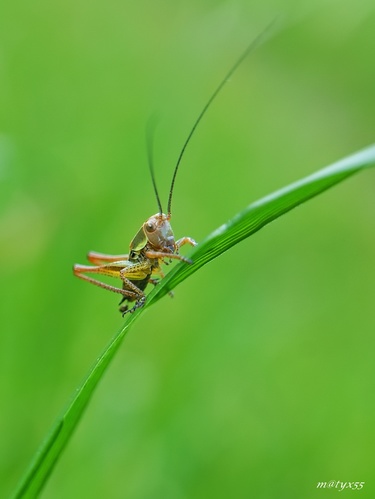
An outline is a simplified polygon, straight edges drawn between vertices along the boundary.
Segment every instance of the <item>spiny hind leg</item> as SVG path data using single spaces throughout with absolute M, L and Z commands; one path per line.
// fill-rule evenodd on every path
M 121 310 L 123 316 L 127 313 L 133 313 L 136 309 L 144 306 L 146 299 L 144 292 L 134 284 L 133 280 L 142 280 L 146 279 L 150 276 L 151 272 L 151 268 L 147 262 L 140 263 L 134 264 L 120 270 L 120 278 L 122 279 L 124 287 L 128 288 L 135 292 L 139 294 L 133 307 L 130 310 L 127 305 L 120 307 L 120 312 Z M 157 279 L 148 279 L 148 283 L 149 282 L 155 285 L 157 284 Z
M 84 280 L 104 289 L 117 293 L 122 294 L 124 298 L 137 299 L 138 294 L 131 290 L 123 289 L 104 283 L 96 279 L 89 277 L 82 272 L 94 272 L 93 267 L 83 266 L 79 265 L 75 265 L 73 271 L 75 276 L 79 277 L 79 278 Z
M 128 254 L 122 255 L 112 255 L 100 253 L 98 252 L 90 251 L 87 255 L 87 259 L 92 263 L 97 264 L 95 265 L 100 265 L 103 263 L 109 263 L 119 261 L 125 261 L 129 260 L 129 256 Z
M 129 263 L 125 261 L 118 261 L 111 264 L 95 266 L 77 265 L 74 266 L 73 271 L 76 276 L 93 284 L 103 288 L 123 295 L 124 299 L 128 299 L 131 301 L 136 301 L 135 307 L 128 311 L 133 311 L 137 308 L 144 305 L 145 296 L 142 290 L 140 289 L 126 277 L 127 274 L 136 279 L 141 279 L 147 277 L 142 266 L 137 264 L 129 267 L 125 267 L 123 266 Z M 85 273 L 93 273 L 105 275 L 112 277 L 119 278 L 123 281 L 123 288 L 119 288 L 102 282 L 98 280 L 85 275 Z M 131 267 L 135 267 L 132 272 L 127 271 Z
M 142 290 L 131 281 L 143 280 L 148 278 L 151 273 L 150 265 L 146 262 L 132 264 L 127 260 L 122 261 L 115 261 L 106 265 L 91 266 L 81 265 L 75 265 L 73 271 L 76 276 L 91 283 L 108 290 L 121 294 L 128 299 L 136 302 L 134 306 L 129 311 L 127 306 L 121 307 L 123 315 L 128 312 L 133 312 L 138 308 L 144 305 L 146 297 Z M 85 273 L 94 273 L 122 279 L 123 285 L 123 289 L 109 285 L 98 280 L 85 275 Z M 98 261 L 103 255 L 99 254 L 100 258 L 97 253 L 92 257 L 94 261 Z M 105 255 L 103 257 L 111 258 L 111 256 Z
M 130 308 L 130 310 L 128 305 L 124 305 L 119 307 L 119 311 L 121 312 L 123 317 L 128 313 L 133 313 L 135 310 L 144 306 L 146 299 L 146 298 L 144 295 L 143 297 L 137 300 L 132 308 Z M 123 300 L 119 303 L 121 304 L 123 301 Z

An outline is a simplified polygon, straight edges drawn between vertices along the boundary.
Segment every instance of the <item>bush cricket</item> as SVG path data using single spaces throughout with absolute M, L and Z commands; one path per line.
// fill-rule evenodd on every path
M 194 262 L 179 254 L 180 248 L 187 243 L 193 246 L 197 244 L 191 237 L 183 237 L 176 241 L 170 224 L 172 199 L 176 176 L 185 150 L 199 123 L 215 98 L 228 80 L 247 56 L 258 45 L 270 26 L 269 24 L 251 43 L 231 68 L 208 100 L 200 113 L 183 145 L 175 166 L 171 183 L 166 214 L 164 213 L 156 185 L 152 157 L 151 141 L 147 140 L 148 150 L 148 164 L 159 212 L 147 219 L 134 237 L 130 244 L 129 254 L 111 255 L 90 251 L 86 257 L 93 265 L 74 265 L 73 272 L 77 277 L 108 290 L 122 295 L 119 309 L 123 316 L 127 313 L 131 313 L 145 304 L 146 299 L 145 290 L 148 283 L 157 284 L 158 280 L 152 276 L 157 275 L 161 278 L 165 277 L 160 264 L 167 264 L 173 259 L 179 260 L 191 265 Z M 107 284 L 86 275 L 87 273 L 104 275 L 121 279 L 123 287 L 118 287 Z

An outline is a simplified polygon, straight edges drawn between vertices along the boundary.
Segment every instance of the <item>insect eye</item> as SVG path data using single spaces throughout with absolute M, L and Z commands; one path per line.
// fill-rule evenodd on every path
M 152 232 L 155 231 L 156 227 L 155 223 L 148 221 L 146 224 L 146 228 L 148 232 Z

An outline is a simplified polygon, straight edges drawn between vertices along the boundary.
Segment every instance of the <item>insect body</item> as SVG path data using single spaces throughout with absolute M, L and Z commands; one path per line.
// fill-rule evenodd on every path
M 160 211 L 146 220 L 130 244 L 129 254 L 123 255 L 110 255 L 93 252 L 88 253 L 88 259 L 93 265 L 74 265 L 73 271 L 76 276 L 93 284 L 122 295 L 120 311 L 124 314 L 131 312 L 144 305 L 146 299 L 145 290 L 148 283 L 157 284 L 158 280 L 152 276 L 158 275 L 161 279 L 164 275 L 161 268 L 162 263 L 166 264 L 173 259 L 179 260 L 191 264 L 191 260 L 179 255 L 179 250 L 184 244 L 197 245 L 191 237 L 184 237 L 176 241 L 170 224 L 172 196 L 177 172 L 184 152 L 197 126 L 211 104 L 222 88 L 248 54 L 254 49 L 269 29 L 270 24 L 249 46 L 229 71 L 213 93 L 196 120 L 183 146 L 174 169 L 169 195 L 167 214 L 164 214 L 156 186 L 151 151 L 151 141 L 148 139 L 148 161 L 155 194 Z M 122 287 L 116 287 L 102 282 L 86 275 L 91 273 L 103 275 L 122 279 Z M 125 302 L 134 303 L 131 308 L 128 303 L 121 305 Z
M 143 305 L 146 299 L 144 291 L 148 283 L 156 284 L 158 282 L 151 276 L 158 273 L 160 277 L 164 276 L 160 264 L 170 259 L 176 259 L 191 263 L 188 259 L 178 254 L 180 247 L 187 243 L 195 245 L 195 241 L 188 236 L 176 241 L 170 223 L 170 215 L 163 214 L 162 212 L 151 216 L 142 226 L 130 244 L 130 252 L 126 255 L 109 255 L 93 252 L 88 253 L 88 261 L 98 265 L 94 266 L 74 265 L 74 272 L 76 276 L 106 289 L 123 295 L 120 305 L 126 301 L 135 303 L 133 307 L 129 309 L 128 305 L 124 305 L 119 308 L 122 313 L 132 312 Z M 120 278 L 122 282 L 122 288 L 109 285 L 85 275 L 87 273 L 95 273 Z

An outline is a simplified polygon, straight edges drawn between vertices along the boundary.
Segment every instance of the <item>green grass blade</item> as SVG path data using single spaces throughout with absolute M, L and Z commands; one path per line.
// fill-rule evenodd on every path
M 145 307 L 128 316 L 124 326 L 114 337 L 97 360 L 86 378 L 75 393 L 71 401 L 57 420 L 51 432 L 46 438 L 20 483 L 14 498 L 35 498 L 52 470 L 58 458 L 73 432 L 97 385 L 130 327 L 143 311 L 200 268 L 236 244 L 259 230 L 264 226 L 295 207 L 338 183 L 358 171 L 374 165 L 375 161 L 375 145 L 367 148 L 255 202 L 212 233 L 192 251 L 190 256 L 194 262 L 191 266 L 182 262 L 173 268 L 158 286 L 149 294 Z
M 159 299 L 204 265 L 223 253 L 236 244 L 258 231 L 264 226 L 299 205 L 319 194 L 357 172 L 374 165 L 375 159 L 375 145 L 372 145 L 279 190 L 251 204 L 226 223 L 213 232 L 193 250 L 189 256 L 193 261 L 193 265 L 181 263 L 174 267 L 157 287 L 148 295 L 147 306 Z

